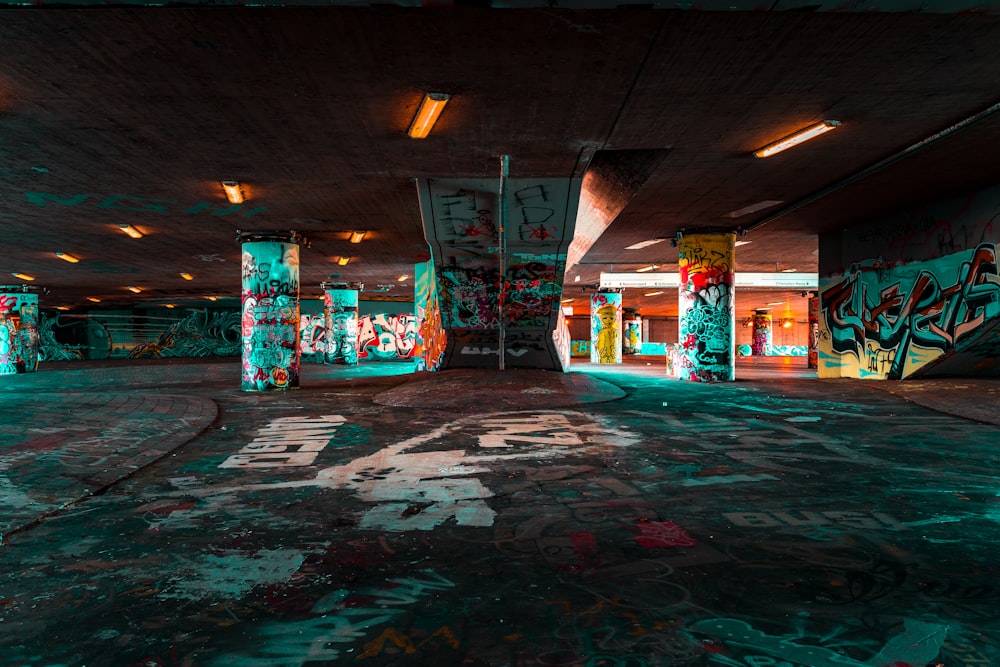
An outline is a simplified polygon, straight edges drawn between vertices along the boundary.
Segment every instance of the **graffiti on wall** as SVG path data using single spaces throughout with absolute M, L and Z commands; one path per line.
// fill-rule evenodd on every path
M 879 259 L 853 265 L 849 274 L 822 291 L 821 304 L 825 335 L 820 344 L 824 365 L 839 369 L 841 376 L 902 379 L 943 355 L 961 347 L 964 341 L 974 341 L 977 330 L 1000 316 L 1000 279 L 996 243 L 987 242 L 967 251 L 926 262 L 895 266 Z
M 234 311 L 218 311 L 212 312 L 203 309 L 194 311 L 182 319 L 172 324 L 160 335 L 155 343 L 137 344 L 126 356 L 131 359 L 168 357 L 177 358 L 184 358 L 218 356 L 234 356 L 238 354 L 241 346 L 240 339 L 240 315 Z
M 266 240 L 243 243 L 241 332 L 243 349 L 242 362 L 242 389 L 248 391 L 262 391 L 297 387 L 299 382 L 299 247 L 296 243 Z
M 361 359 L 374 360 L 410 359 L 416 350 L 418 324 L 415 316 L 410 314 L 389 314 L 382 313 L 363 316 L 358 322 L 358 354 Z
M 733 334 L 735 325 L 734 304 L 734 234 L 694 234 L 683 236 L 678 242 L 680 282 L 680 299 L 679 336 L 685 359 L 681 360 L 682 378 L 699 381 L 734 380 L 735 351 Z

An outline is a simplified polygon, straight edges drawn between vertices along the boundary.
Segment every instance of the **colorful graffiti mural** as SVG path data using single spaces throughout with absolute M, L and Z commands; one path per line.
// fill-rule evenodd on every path
M 265 391 L 299 387 L 299 243 L 283 240 L 270 240 L 265 236 L 254 235 L 243 239 L 241 332 L 243 349 L 241 388 L 245 391 Z M 287 239 L 294 234 L 286 234 L 281 237 Z
M 643 346 L 642 335 L 642 321 L 640 317 L 636 316 L 623 321 L 623 354 L 641 354 Z
M 506 365 L 564 370 L 568 337 L 557 332 L 566 253 L 572 238 L 580 187 L 579 179 L 540 178 L 536 179 L 506 179 L 501 201 L 495 182 L 466 179 L 417 181 L 425 233 L 433 251 L 442 327 L 447 334 L 442 366 L 482 367 Z M 477 352 L 485 348 L 495 351 L 498 360 Z M 542 350 L 534 350 L 539 340 Z
M 678 242 L 679 269 L 681 286 L 679 292 L 679 338 L 684 354 L 680 361 L 682 368 L 676 371 L 681 378 L 697 381 L 730 381 L 735 379 L 735 354 L 734 267 L 735 233 L 684 235 Z
M 591 316 L 591 363 L 618 364 L 622 363 L 622 294 L 609 292 L 591 294 L 590 304 Z
M 435 371 L 439 368 L 447 346 L 447 337 L 442 325 L 433 264 L 432 260 L 415 265 L 414 281 L 416 318 L 418 323 L 416 342 L 414 349 L 414 356 L 418 361 L 416 370 Z
M 25 290 L 13 291 L 0 291 L 0 375 L 5 375 L 36 371 L 39 360 L 39 324 L 38 295 Z
M 753 330 L 753 335 L 751 347 L 751 354 L 755 356 L 765 356 L 771 354 L 772 342 L 772 317 L 770 312 L 766 310 L 758 310 L 754 312 L 752 320 Z
M 325 362 L 330 363 L 353 365 L 358 363 L 358 290 L 344 286 L 340 287 L 329 286 L 325 288 L 324 299 L 324 310 L 326 330 L 326 341 Z
M 969 250 L 928 261 L 894 265 L 881 259 L 871 260 L 854 265 L 846 276 L 824 281 L 820 304 L 824 332 L 818 348 L 825 375 L 882 379 L 903 379 L 942 356 L 962 348 L 963 344 L 975 342 L 977 331 L 1000 316 L 1000 279 L 996 243 L 984 242 Z

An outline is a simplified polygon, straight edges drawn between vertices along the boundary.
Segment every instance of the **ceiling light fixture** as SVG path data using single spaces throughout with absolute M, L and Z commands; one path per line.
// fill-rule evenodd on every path
M 346 256 L 342 256 L 337 259 L 337 264 L 341 266 L 345 266 L 350 262 L 351 258 Z
M 127 286 L 126 289 L 134 293 L 141 293 L 142 291 L 143 290 L 139 287 L 135 286 Z
M 626 250 L 635 250 L 640 249 L 654 245 L 662 242 L 666 240 L 666 238 L 656 238 L 636 243 L 629 246 L 625 247 Z
M 93 303 L 97 303 L 101 302 L 101 299 L 96 297 L 87 297 L 87 300 L 93 302 Z
M 404 274 L 397 277 L 397 282 L 402 282 L 408 279 L 410 276 L 406 274 Z
M 239 204 L 243 203 L 245 199 L 242 187 L 238 181 L 230 180 L 222 180 L 221 184 L 225 192 L 228 201 L 232 204 Z
M 35 277 L 28 274 L 16 272 L 12 272 L 13 276 L 26 281 L 34 281 Z
M 209 300 L 215 302 L 213 301 L 217 301 L 218 297 L 213 295 L 212 295 L 205 297 Z
M 424 96 L 408 130 L 408 134 L 411 138 L 420 139 L 427 137 L 450 98 L 450 94 L 427 92 Z
M 754 152 L 753 155 L 758 158 L 765 158 L 786 150 L 804 142 L 819 136 L 840 126 L 840 121 L 832 120 L 825 120 L 803 129 L 778 141 L 768 145 Z
M 186 272 L 182 272 L 178 275 L 187 281 L 190 281 L 194 279 L 194 276 L 191 274 Z
M 660 295 L 664 293 L 664 291 L 660 290 L 662 291 L 655 291 L 647 293 L 646 293 L 642 296 L 648 297 Z
M 745 245 L 752 243 L 752 241 L 746 240 L 739 240 L 735 242 L 735 246 L 737 247 Z
M 723 215 L 722 217 L 732 218 L 736 218 L 784 203 L 783 200 L 766 200 L 732 211 Z
M 164 304 L 164 307 L 168 309 L 173 309 L 175 308 L 175 304 L 171 303 L 167 303 L 169 304 Z
M 79 258 L 67 253 L 57 251 L 54 254 L 61 259 L 70 263 L 77 263 L 80 261 Z
M 367 231 L 354 231 L 350 233 L 349 242 L 353 244 L 360 244 L 364 239 Z
M 785 301 L 779 301 L 775 302 L 767 302 L 766 305 L 769 306 L 777 305 L 781 305 L 785 303 Z
M 637 271 L 635 272 L 647 272 L 652 271 L 659 268 L 660 266 L 661 265 L 657 265 L 653 264 L 653 265 L 646 266 L 635 270 Z
M 119 224 L 118 226 L 121 231 L 129 236 L 134 239 L 139 239 L 143 237 L 143 233 L 131 225 L 126 223 L 124 224 Z

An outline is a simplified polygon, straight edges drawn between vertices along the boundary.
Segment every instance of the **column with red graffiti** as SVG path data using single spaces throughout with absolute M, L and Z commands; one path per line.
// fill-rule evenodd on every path
M 37 371 L 39 353 L 38 304 L 38 295 L 29 291 L 29 286 L 0 286 L 0 375 L 6 375 Z
M 681 378 L 696 381 L 731 381 L 735 379 L 735 348 L 734 273 L 735 233 L 700 233 L 681 236 L 678 242 L 680 282 L 679 293 L 679 340 L 683 350 Z
M 245 391 L 268 391 L 295 388 L 299 386 L 300 347 L 299 342 L 299 249 L 302 239 L 297 232 L 240 232 L 239 239 L 242 244 L 241 340 L 242 344 L 242 367 L 241 388 Z
M 751 352 L 753 356 L 770 356 L 773 344 L 772 319 L 772 315 L 768 309 L 756 309 L 753 314 L 752 323 L 753 326 Z

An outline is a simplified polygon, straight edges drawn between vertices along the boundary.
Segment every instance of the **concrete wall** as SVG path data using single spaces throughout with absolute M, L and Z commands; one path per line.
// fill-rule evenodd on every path
M 1000 187 L 994 187 L 849 230 L 823 235 L 820 239 L 820 311 L 819 376 L 882 379 L 901 379 L 918 375 L 1000 375 L 1000 366 L 995 361 L 1000 348 L 1000 281 L 996 254 L 1000 239 Z

